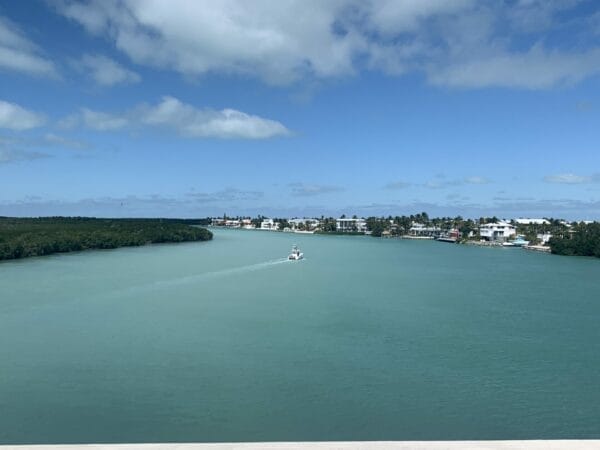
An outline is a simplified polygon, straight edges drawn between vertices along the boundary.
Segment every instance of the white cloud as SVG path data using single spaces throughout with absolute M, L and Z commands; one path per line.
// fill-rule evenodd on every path
M 558 22 L 557 15 L 576 5 L 574 1 L 523 1 L 508 5 L 503 2 L 477 2 L 473 0 L 356 0 L 256 1 L 230 0 L 219 2 L 178 0 L 167 2 L 156 0 L 92 0 L 86 3 L 59 0 L 56 6 L 59 12 L 82 25 L 91 33 L 105 37 L 136 63 L 176 71 L 188 76 L 216 73 L 257 77 L 268 83 L 285 84 L 308 78 L 324 79 L 351 75 L 365 69 L 380 70 L 393 75 L 415 72 L 424 73 L 428 81 L 435 85 L 469 88 L 499 87 L 538 89 L 573 83 L 600 73 L 600 47 L 595 44 L 593 23 L 583 18 L 573 18 L 568 23 L 576 23 L 578 36 L 570 41 L 551 38 Z
M 492 56 L 486 56 L 480 59 L 468 60 L 442 67 L 437 65 L 431 67 L 428 71 L 429 80 L 434 84 L 466 88 L 481 88 L 493 86 L 533 89 L 545 89 L 560 84 L 573 84 L 593 75 L 600 73 L 600 49 L 594 49 L 586 52 L 576 53 L 567 53 L 555 51 L 549 51 L 539 46 L 535 46 L 527 52 L 518 54 L 503 54 Z
M 57 77 L 57 72 L 54 63 L 43 56 L 35 44 L 25 37 L 18 27 L 8 20 L 4 18 L 0 17 L 0 70 L 9 70 L 39 76 L 44 76 Z
M 591 176 L 578 175 L 571 173 L 565 173 L 563 174 L 549 175 L 544 177 L 544 181 L 549 183 L 566 184 L 582 184 L 600 181 L 600 174 L 596 174 Z
M 44 116 L 28 110 L 16 104 L 0 100 L 0 128 L 10 129 L 18 131 L 25 130 L 42 126 L 45 122 Z
M 150 125 L 159 125 L 176 130 L 183 135 L 193 137 L 239 138 L 248 139 L 262 139 L 280 135 L 286 135 L 290 132 L 279 122 L 244 113 L 233 109 L 224 109 L 219 111 L 210 109 L 199 109 L 183 103 L 174 97 L 165 96 L 158 105 L 141 108 L 141 122 Z
M 59 11 L 66 16 L 79 22 L 91 33 L 104 33 L 135 62 L 163 68 L 170 68 L 185 74 L 197 75 L 215 71 L 255 75 L 273 83 L 286 83 L 307 72 L 322 76 L 333 76 L 352 72 L 352 59 L 363 38 L 352 32 L 342 35 L 334 34 L 331 28 L 345 8 L 342 1 L 323 2 L 314 0 L 305 2 L 248 2 L 234 1 L 216 2 L 175 0 L 167 3 L 161 1 L 129 2 L 93 1 L 88 5 L 69 2 L 57 3 Z
M 198 138 L 264 139 L 279 136 L 285 136 L 290 134 L 289 130 L 279 122 L 231 109 L 216 110 L 208 108 L 201 109 L 184 103 L 174 97 L 164 96 L 157 105 L 141 105 L 129 111 L 118 114 L 111 114 L 83 108 L 79 113 L 63 119 L 60 123 L 63 128 L 71 128 L 81 124 L 89 128 L 101 131 L 119 130 L 129 127 L 161 127 L 174 131 L 183 136 Z
M 370 13 L 370 20 L 374 29 L 378 32 L 386 36 L 394 36 L 399 33 L 418 30 L 423 20 L 436 16 L 450 14 L 459 12 L 474 4 L 474 0 L 421 0 L 417 1 L 411 0 L 381 0 L 374 3 Z
M 126 68 L 112 59 L 102 55 L 91 55 L 87 54 L 82 57 L 80 64 L 81 68 L 89 72 L 92 79 L 98 84 L 104 86 L 111 86 L 119 84 L 128 84 L 140 82 L 141 78 L 138 74 Z

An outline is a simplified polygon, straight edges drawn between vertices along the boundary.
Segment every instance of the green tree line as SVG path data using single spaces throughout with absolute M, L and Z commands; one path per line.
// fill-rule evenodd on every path
M 563 255 L 584 256 L 591 256 L 600 257 L 600 222 L 596 222 L 588 224 L 581 223 L 574 226 L 569 232 L 559 236 L 554 236 L 550 239 L 549 243 L 552 253 Z
M 121 247 L 138 246 L 154 243 L 168 243 L 211 240 L 213 236 L 211 232 L 196 225 L 204 224 L 202 220 L 171 219 L 110 219 L 53 217 L 39 218 L 16 218 L 0 217 L 0 260 L 13 259 L 92 249 L 109 249 Z

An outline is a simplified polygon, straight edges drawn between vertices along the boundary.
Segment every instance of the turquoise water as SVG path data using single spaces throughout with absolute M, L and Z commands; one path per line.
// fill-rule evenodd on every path
M 539 254 L 518 249 L 492 249 L 438 243 L 337 236 L 318 236 L 238 230 L 215 230 L 215 241 L 60 255 L 0 264 L 0 443 L 315 440 L 600 438 L 600 260 Z M 304 261 L 290 262 L 283 260 L 294 242 L 307 254 Z

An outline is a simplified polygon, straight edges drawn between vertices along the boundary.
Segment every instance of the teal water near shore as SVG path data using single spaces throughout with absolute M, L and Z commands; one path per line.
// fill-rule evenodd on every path
M 0 443 L 168 442 L 197 441 L 505 439 L 600 438 L 600 260 L 557 256 L 512 249 L 493 249 L 437 243 L 338 236 L 321 236 L 237 230 L 215 230 L 214 241 L 79 253 L 0 263 Z M 284 259 L 294 242 L 307 254 L 304 261 L 290 263 Z

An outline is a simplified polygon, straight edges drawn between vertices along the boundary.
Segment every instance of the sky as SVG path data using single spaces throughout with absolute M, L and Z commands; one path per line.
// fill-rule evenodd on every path
M 0 216 L 192 217 L 254 215 L 277 217 L 416 214 L 424 210 L 432 216 L 560 217 L 575 220 L 600 220 L 600 2 L 569 0 L 356 0 L 248 1 L 158 0 L 22 1 L 0 0 Z

